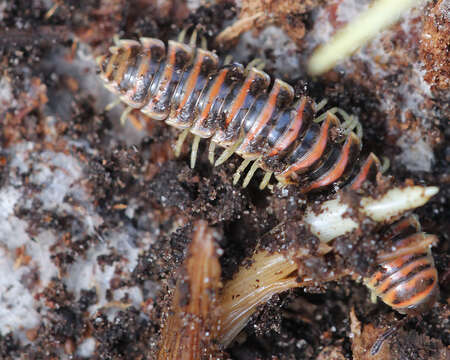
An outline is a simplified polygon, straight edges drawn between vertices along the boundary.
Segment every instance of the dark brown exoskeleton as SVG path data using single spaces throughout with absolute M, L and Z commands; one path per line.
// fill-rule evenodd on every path
M 403 314 L 418 314 L 430 308 L 435 302 L 439 292 L 438 281 L 438 276 L 431 253 L 430 246 L 437 243 L 437 236 L 426 234 L 420 231 L 420 224 L 415 217 L 411 216 L 395 224 L 391 227 L 386 241 L 390 241 L 392 250 L 378 256 L 378 268 L 371 277 L 365 279 L 365 283 L 373 293 L 389 306 Z
M 138 109 L 150 118 L 156 120 L 163 120 L 168 124 L 182 130 L 176 148 L 176 156 L 180 153 L 182 144 L 189 133 L 194 135 L 191 157 L 191 167 L 195 165 L 199 141 L 202 137 L 210 139 L 209 158 L 211 162 L 220 165 L 235 153 L 244 159 L 234 175 L 234 183 L 238 182 L 242 172 L 253 162 L 243 182 L 245 188 L 256 171 L 259 167 L 266 172 L 259 188 L 267 186 L 272 175 L 282 184 L 297 184 L 303 192 L 351 183 L 356 188 L 372 173 L 378 172 L 381 163 L 373 153 L 363 162 L 358 161 L 361 148 L 361 131 L 357 119 L 336 108 L 316 117 L 316 104 L 305 95 L 295 101 L 293 87 L 277 78 L 272 84 L 269 76 L 258 68 L 250 66 L 246 68 L 238 63 L 220 64 L 217 54 L 176 41 L 169 41 L 167 49 L 162 41 L 151 38 L 141 38 L 140 42 L 132 40 L 119 40 L 116 46 L 110 48 L 110 53 L 98 58 L 100 75 L 108 89 L 117 94 L 129 107 L 124 116 L 133 109 Z M 217 144 L 226 150 L 214 161 L 214 152 Z M 345 121 L 342 125 L 336 114 L 342 115 Z

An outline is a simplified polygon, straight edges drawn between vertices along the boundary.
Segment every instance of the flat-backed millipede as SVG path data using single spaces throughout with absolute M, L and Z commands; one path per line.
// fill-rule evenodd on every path
M 379 265 L 373 274 L 364 281 L 373 294 L 380 297 L 382 301 L 400 313 L 419 314 L 430 308 L 435 302 L 439 292 L 437 272 L 430 249 L 430 245 L 435 244 L 437 240 L 436 236 L 420 232 L 420 225 L 416 217 L 411 216 L 393 225 L 384 240 L 392 243 L 392 249 L 378 256 Z
M 101 76 L 107 89 L 117 94 L 129 106 L 122 115 L 123 120 L 132 109 L 138 109 L 150 118 L 156 120 L 164 120 L 168 124 L 182 130 L 175 149 L 177 157 L 188 132 L 194 135 L 191 156 L 191 168 L 195 165 L 200 138 L 210 138 L 209 160 L 217 166 L 223 163 L 235 152 L 244 159 L 233 177 L 234 183 L 238 182 L 242 172 L 253 162 L 243 182 L 245 188 L 256 171 L 259 167 L 266 172 L 259 188 L 265 188 L 273 175 L 282 184 L 297 184 L 303 192 L 347 184 L 357 189 L 367 177 L 377 173 L 380 167 L 379 159 L 372 153 L 365 160 L 360 162 L 361 130 L 357 119 L 336 107 L 316 117 L 319 107 L 307 95 L 294 100 L 294 89 L 281 79 L 274 79 L 272 86 L 270 77 L 251 62 L 246 68 L 238 63 L 229 63 L 226 59 L 220 66 L 217 54 L 202 48 L 194 48 L 195 40 L 189 45 L 180 41 L 169 41 L 167 49 L 162 41 L 152 38 L 141 38 L 140 42 L 133 40 L 118 40 L 117 45 L 110 48 L 110 53 L 97 58 Z M 222 146 L 225 150 L 214 163 L 215 145 Z M 345 121 L 341 124 L 336 114 L 341 114 Z

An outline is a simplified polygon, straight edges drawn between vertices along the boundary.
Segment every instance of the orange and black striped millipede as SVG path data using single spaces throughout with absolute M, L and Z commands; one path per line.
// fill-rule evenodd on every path
M 217 55 L 203 48 L 194 48 L 195 40 L 188 45 L 181 41 L 169 41 L 167 49 L 162 41 L 152 38 L 141 38 L 139 42 L 134 40 L 118 40 L 116 46 L 111 47 L 109 54 L 96 58 L 100 68 L 100 76 L 109 90 L 117 94 L 128 107 L 122 115 L 123 120 L 132 109 L 138 109 L 150 118 L 156 120 L 163 120 L 168 124 L 181 130 L 175 152 L 177 156 L 188 133 L 194 134 L 191 156 L 191 168 L 195 165 L 200 138 L 210 139 L 209 160 L 217 166 L 221 164 L 235 153 L 244 159 L 233 177 L 234 183 L 238 182 L 242 172 L 253 162 L 243 182 L 245 188 L 258 168 L 266 172 L 259 188 L 265 188 L 273 175 L 282 184 L 297 184 L 303 192 L 330 187 L 340 187 L 347 183 L 357 189 L 367 177 L 372 176 L 380 170 L 380 162 L 374 154 L 370 154 L 364 161 L 360 161 L 361 139 L 361 128 L 356 118 L 337 108 L 331 109 L 320 116 L 316 116 L 319 107 L 306 95 L 294 100 L 294 89 L 281 79 L 275 79 L 272 84 L 269 76 L 257 67 L 225 62 L 220 63 Z M 214 162 L 214 153 L 217 144 L 226 150 Z M 337 118 L 338 113 L 345 119 L 343 123 Z
M 389 241 L 393 248 L 378 256 L 378 266 L 375 272 L 364 281 L 368 288 L 385 303 L 400 313 L 409 314 L 419 314 L 430 308 L 435 302 L 439 292 L 437 271 L 431 253 L 430 246 L 437 242 L 436 236 L 423 233 L 420 229 L 420 225 L 416 217 L 410 216 L 391 226 L 388 234 L 384 237 L 384 241 Z

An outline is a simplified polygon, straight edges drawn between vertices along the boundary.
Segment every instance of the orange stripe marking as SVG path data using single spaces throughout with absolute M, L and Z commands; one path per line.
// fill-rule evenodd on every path
M 382 278 L 383 274 L 382 272 L 378 271 L 370 278 L 369 283 L 372 287 L 376 287 L 375 286 L 380 279 Z
M 137 79 L 143 78 L 148 71 L 150 64 L 151 58 L 151 54 L 149 51 L 141 60 L 141 62 L 139 70 L 137 75 Z M 136 87 L 138 83 L 137 81 L 136 85 Z
M 404 257 L 402 257 L 396 256 L 395 258 L 388 262 L 382 265 L 388 270 L 386 271 L 395 271 L 401 267 L 402 267 L 405 261 L 406 261 Z
M 351 189 L 356 190 L 360 188 L 363 183 L 366 179 L 371 168 L 374 163 L 376 164 L 378 171 L 379 169 L 379 161 L 377 157 L 372 153 L 371 153 L 366 160 L 364 164 L 356 178 L 354 180 L 352 186 L 351 184 Z
M 118 52 L 115 52 L 110 59 L 105 72 L 105 78 L 109 81 L 108 77 L 109 78 L 113 70 L 114 70 L 115 62 L 118 56 Z
M 225 122 L 227 127 L 243 104 L 248 93 L 251 85 L 256 76 L 255 72 L 251 71 L 249 75 L 245 80 L 239 93 L 235 100 L 234 100 L 232 108 Z
M 278 95 L 279 95 L 282 87 L 282 84 L 277 78 L 272 88 L 267 101 L 264 107 L 250 130 L 247 134 L 243 142 L 237 151 L 244 152 L 250 143 L 257 135 L 267 123 L 270 119 L 275 109 Z
M 120 58 L 118 62 L 119 63 L 119 67 L 116 74 L 114 81 L 115 81 L 117 86 L 118 86 L 123 78 L 124 74 L 126 71 L 129 64 L 129 60 L 131 53 L 131 47 L 126 47 L 124 52 Z
M 169 61 L 166 63 L 164 71 L 158 85 L 156 92 L 153 97 L 152 102 L 154 104 L 158 102 L 163 94 L 164 94 L 164 89 L 165 91 L 167 85 L 170 81 L 172 77 L 174 71 L 176 56 L 176 48 L 173 46 L 169 46 L 170 51 L 168 55 L 169 55 Z
M 351 146 L 356 140 L 356 135 L 351 133 L 346 142 L 342 150 L 339 158 L 337 162 L 333 168 L 320 179 L 310 184 L 304 191 L 309 191 L 320 187 L 325 186 L 333 182 L 339 178 L 344 172 L 348 162 L 350 153 Z
M 284 177 L 292 173 L 297 171 L 308 167 L 318 160 L 322 155 L 326 147 L 328 139 L 328 132 L 331 122 L 330 117 L 327 117 L 324 121 L 321 127 L 319 135 L 318 140 L 311 150 L 306 154 L 297 162 L 292 165 L 287 169 L 280 175 Z
M 201 70 L 201 67 L 206 56 L 205 55 L 202 51 L 198 50 L 198 56 L 196 60 L 196 62 L 193 68 L 186 84 L 185 93 L 185 94 L 176 112 L 179 114 L 189 98 L 194 88 Z
M 393 304 L 397 290 L 393 289 L 387 293 L 385 297 L 383 297 L 383 301 L 394 308 L 405 308 L 415 304 L 418 304 L 426 298 L 430 294 L 437 282 L 437 272 L 435 268 L 432 268 L 418 274 L 419 276 L 415 277 L 415 278 L 411 285 L 408 286 L 408 288 L 415 287 L 417 284 L 417 282 L 423 281 L 424 278 L 433 278 L 433 283 L 421 292 L 409 298 L 402 302 L 397 304 Z
M 390 285 L 394 282 L 401 279 L 401 278 L 406 277 L 417 267 L 419 267 L 423 265 L 427 265 L 429 263 L 427 259 L 419 259 L 409 264 L 400 270 L 399 270 L 393 274 L 392 274 L 381 283 L 377 288 L 377 292 L 382 293 L 389 288 Z M 395 286 L 401 286 L 404 284 L 400 283 Z
M 288 128 L 283 136 L 277 143 L 269 155 L 270 156 L 274 156 L 288 147 L 296 138 L 302 125 L 303 121 L 303 116 L 305 105 L 306 107 L 307 99 L 303 98 L 296 112 L 296 116 L 291 128 Z
M 389 261 L 389 260 L 399 256 L 403 257 L 414 254 L 426 254 L 428 247 L 438 242 L 437 236 L 431 235 L 427 235 L 423 233 L 417 233 L 405 239 L 400 244 L 396 243 L 397 249 L 394 253 L 382 253 L 376 258 L 380 261 Z
M 418 222 L 418 220 L 413 217 L 409 217 L 407 218 L 402 220 L 395 224 L 390 228 L 390 232 L 388 233 L 388 237 L 384 239 L 392 238 L 404 231 L 409 227 L 413 227 L 415 230 L 420 232 L 420 225 Z M 379 254 L 379 260 L 382 261 L 381 259 L 384 255 L 385 254 L 381 254 L 380 256 Z M 411 236 L 416 236 L 415 234 Z M 410 237 L 409 235 L 408 238 Z
M 229 71 L 229 69 L 222 69 L 216 78 L 214 83 L 210 91 L 208 101 L 199 117 L 198 122 L 201 123 L 206 119 L 209 113 L 213 103 L 217 96 L 223 83 L 224 83 L 226 76 Z

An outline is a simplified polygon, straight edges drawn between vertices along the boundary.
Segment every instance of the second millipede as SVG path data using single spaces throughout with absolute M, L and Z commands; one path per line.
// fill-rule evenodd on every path
M 192 38 L 189 46 L 181 41 L 169 41 L 167 48 L 163 42 L 154 38 L 141 38 L 140 41 L 130 40 L 118 40 L 116 46 L 110 47 L 110 53 L 96 58 L 100 68 L 100 75 L 107 89 L 117 94 L 128 107 L 122 115 L 123 120 L 132 109 L 138 109 L 151 119 L 162 120 L 182 131 L 177 142 L 175 153 L 179 155 L 183 143 L 189 133 L 194 135 L 191 156 L 191 168 L 195 165 L 200 138 L 210 139 L 209 160 L 217 166 L 225 162 L 234 152 L 244 159 L 234 175 L 234 183 L 238 182 L 243 171 L 251 164 L 242 185 L 246 187 L 258 167 L 266 173 L 259 187 L 265 188 L 273 175 L 281 185 L 296 184 L 304 193 L 329 187 L 339 187 L 348 184 L 356 190 L 367 179 L 380 171 L 380 160 L 372 153 L 362 162 L 359 158 L 361 147 L 361 135 L 352 131 L 359 126 L 357 119 L 336 108 L 316 117 L 318 107 L 307 95 L 295 100 L 293 87 L 277 78 L 271 83 L 270 76 L 251 63 L 246 68 L 238 63 L 220 62 L 216 54 L 203 48 L 194 48 Z M 214 161 L 215 145 L 225 148 L 224 152 Z M 345 122 L 341 123 L 336 114 L 343 115 Z
M 435 302 L 439 293 L 438 278 L 437 270 L 431 253 L 430 246 L 437 243 L 437 237 L 432 235 L 421 232 L 420 224 L 415 216 L 410 216 L 392 225 L 384 236 L 382 241 L 389 241 L 392 246 L 391 250 L 378 255 L 378 266 L 372 275 L 364 280 L 365 285 L 371 290 L 373 295 L 379 296 L 381 300 L 392 308 L 403 314 L 419 314 L 430 309 Z

